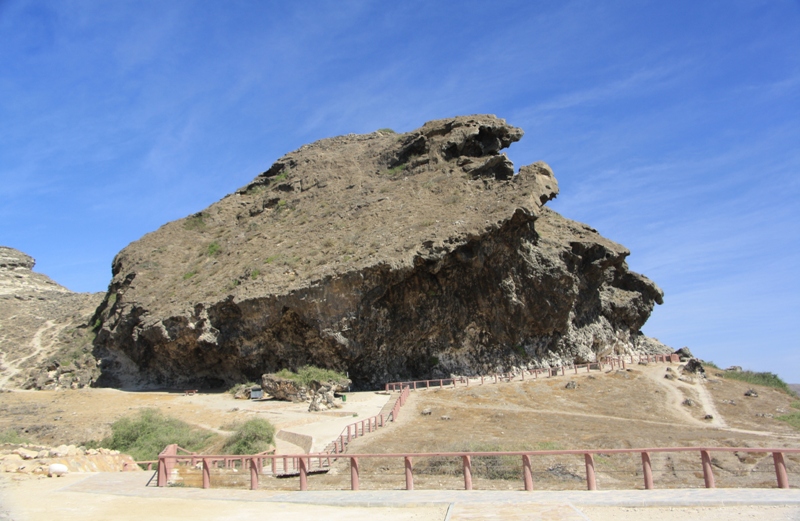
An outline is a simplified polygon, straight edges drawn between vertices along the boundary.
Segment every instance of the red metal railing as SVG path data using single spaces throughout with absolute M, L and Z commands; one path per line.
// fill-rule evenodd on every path
M 495 383 L 502 381 L 509 382 L 518 378 L 523 382 L 527 375 L 536 379 L 541 375 L 549 377 L 561 375 L 566 375 L 567 371 L 577 374 L 584 369 L 588 372 L 592 370 L 602 371 L 604 365 L 614 369 L 615 367 L 625 369 L 628 363 L 632 364 L 640 362 L 650 362 L 676 363 L 680 361 L 678 355 L 671 355 L 632 355 L 607 357 L 599 361 L 586 364 L 576 364 L 565 366 L 529 369 L 524 368 L 517 373 L 499 373 L 477 376 L 461 376 L 439 379 L 393 382 L 385 384 L 385 391 L 396 391 L 407 387 L 412 390 L 436 388 L 455 387 L 461 384 L 469 386 L 471 381 L 479 380 L 482 386 L 487 380 Z
M 679 453 L 694 452 L 699 453 L 705 488 L 716 488 L 712 465 L 711 452 L 772 453 L 774 469 L 778 488 L 790 488 L 784 454 L 800 454 L 800 449 L 782 448 L 680 447 L 670 448 L 603 449 L 508 452 L 450 452 L 428 453 L 362 454 L 338 454 L 340 458 L 350 459 L 351 490 L 359 490 L 360 484 L 359 461 L 370 458 L 403 459 L 405 472 L 406 490 L 414 490 L 413 461 L 424 458 L 457 458 L 461 460 L 465 490 L 472 490 L 472 459 L 478 457 L 520 457 L 522 465 L 522 481 L 524 490 L 529 491 L 534 489 L 530 458 L 563 455 L 584 455 L 585 477 L 588 490 L 597 490 L 594 454 L 641 454 L 642 472 L 645 489 L 654 489 L 654 482 L 650 454 L 655 453 Z M 257 490 L 260 470 L 264 468 L 263 461 L 270 460 L 275 466 L 275 461 L 284 458 L 292 458 L 298 462 L 299 490 L 308 491 L 308 477 L 313 459 L 326 459 L 327 454 L 280 455 L 262 454 L 247 456 L 179 455 L 169 447 L 159 455 L 158 472 L 158 486 L 167 486 L 166 478 L 177 462 L 202 462 L 203 476 L 203 488 L 210 488 L 211 469 L 219 462 L 234 459 L 246 461 L 250 471 L 250 489 Z
M 386 418 L 381 414 L 355 422 L 345 427 L 340 435 L 331 442 L 322 452 L 329 455 L 337 455 L 345 452 L 347 446 L 352 440 L 383 427 L 390 421 L 395 422 L 399 416 L 401 407 L 404 406 L 408 398 L 410 390 L 408 387 L 403 387 L 390 412 Z

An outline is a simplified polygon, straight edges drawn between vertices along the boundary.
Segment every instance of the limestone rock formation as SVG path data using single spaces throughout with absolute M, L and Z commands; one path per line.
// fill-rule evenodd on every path
M 406 135 L 385 131 L 320 140 L 284 156 L 246 186 L 196 214 L 165 225 L 123 249 L 114 259 L 109 290 L 94 319 L 101 323 L 94 351 L 102 360 L 102 385 L 221 385 L 258 378 L 264 373 L 310 364 L 349 373 L 356 388 L 377 388 L 387 381 L 503 371 L 516 367 L 591 361 L 605 354 L 667 349 L 639 331 L 663 293 L 652 281 L 627 269 L 628 249 L 599 235 L 592 227 L 566 219 L 543 206 L 559 192 L 551 167 L 541 161 L 516 170 L 502 150 L 521 138 L 523 131 L 495 117 L 483 115 L 433 121 Z
M 88 322 L 103 298 L 103 294 L 75 293 L 58 284 L 45 275 L 31 271 L 35 264 L 34 258 L 13 248 L 0 246 L 0 387 L 19 387 L 41 389 L 76 388 L 91 385 L 99 374 L 96 360 L 92 354 L 93 333 Z
M 300 383 L 295 380 L 280 377 L 274 374 L 263 374 L 261 381 L 261 388 L 272 397 L 279 400 L 298 402 L 310 402 L 308 412 L 322 411 L 333 408 L 340 408 L 341 404 L 335 401 L 335 393 L 345 392 L 352 382 L 348 379 L 336 381 L 313 381 L 306 385 Z

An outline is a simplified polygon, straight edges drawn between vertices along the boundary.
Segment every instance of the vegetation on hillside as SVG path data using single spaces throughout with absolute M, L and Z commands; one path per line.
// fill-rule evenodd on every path
M 217 436 L 210 432 L 195 428 L 180 420 L 169 417 L 154 409 L 143 409 L 137 416 L 121 418 L 111 425 L 112 435 L 99 442 L 86 444 L 117 450 L 130 455 L 137 461 L 157 460 L 158 455 L 167 445 L 175 443 L 188 451 L 201 451 Z
M 26 438 L 22 437 L 16 430 L 12 429 L 7 429 L 4 431 L 0 432 L 0 444 L 21 444 L 31 442 Z
M 791 389 L 786 382 L 781 379 L 778 375 L 770 372 L 756 372 L 747 370 L 741 371 L 725 371 L 721 373 L 722 377 L 728 379 L 742 381 L 752 384 L 776 388 L 781 390 L 794 397 L 795 393 Z M 703 362 L 707 365 L 713 365 L 706 362 Z
M 273 425 L 266 420 L 258 418 L 253 418 L 242 423 L 234 425 L 234 434 L 227 439 L 223 446 L 223 452 L 226 454 L 256 454 L 269 450 L 272 446 L 274 439 L 275 430 Z
M 313 381 L 323 382 L 332 381 L 342 381 L 347 379 L 346 375 L 339 372 L 327 369 L 320 368 L 309 365 L 301 367 L 296 373 L 287 369 L 283 369 L 275 374 L 276 376 L 294 381 L 307 386 Z

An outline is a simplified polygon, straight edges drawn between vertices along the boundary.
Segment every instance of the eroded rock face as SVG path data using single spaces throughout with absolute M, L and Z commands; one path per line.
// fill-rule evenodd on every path
M 51 280 L 48 276 L 32 271 L 35 262 L 32 257 L 16 249 L 0 246 L 0 387 L 38 389 L 78 388 L 91 385 L 100 372 L 92 353 L 94 336 L 89 321 L 103 298 L 103 294 L 75 293 Z
M 468 116 L 430 122 L 414 132 L 400 135 L 385 131 L 321 140 L 284 156 L 251 183 L 198 214 L 167 224 L 125 248 L 115 259 L 109 291 L 95 318 L 102 322 L 94 352 L 103 359 L 103 382 L 108 385 L 220 385 L 259 377 L 264 373 L 311 364 L 349 373 L 356 388 L 377 388 L 387 381 L 503 371 L 514 367 L 591 361 L 605 353 L 668 352 L 663 345 L 639 333 L 655 303 L 661 303 L 662 291 L 644 276 L 629 271 L 625 259 L 630 252 L 585 225 L 564 218 L 543 206 L 559 192 L 551 167 L 539 162 L 516 171 L 501 150 L 522 137 L 522 131 L 493 116 Z

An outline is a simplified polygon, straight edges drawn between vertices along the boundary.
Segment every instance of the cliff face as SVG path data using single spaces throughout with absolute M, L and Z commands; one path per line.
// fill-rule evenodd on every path
M 401 135 L 387 131 L 325 139 L 286 155 L 248 185 L 195 215 L 167 224 L 125 248 L 115 257 L 110 288 L 94 319 L 102 323 L 95 342 L 95 355 L 103 359 L 101 382 L 107 385 L 221 385 L 308 363 L 348 372 L 357 388 L 375 387 L 389 380 L 487 372 L 503 368 L 592 360 L 599 354 L 664 348 L 638 331 L 663 295 L 654 283 L 626 268 L 627 249 L 598 235 L 591 227 L 565 219 L 542 206 L 559 192 L 552 170 L 541 161 L 517 171 L 501 150 L 522 137 L 522 131 L 493 116 L 470 116 L 430 122 L 416 131 Z

